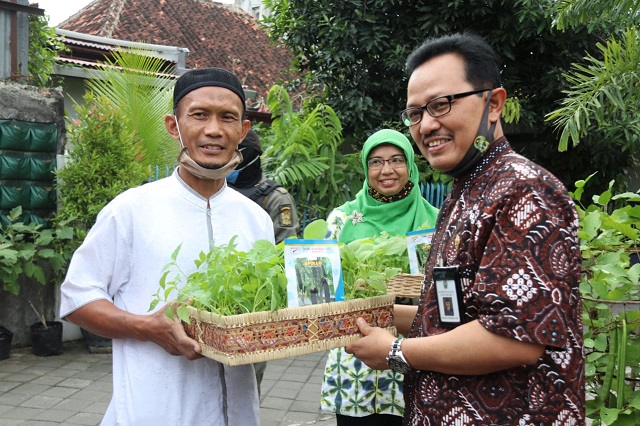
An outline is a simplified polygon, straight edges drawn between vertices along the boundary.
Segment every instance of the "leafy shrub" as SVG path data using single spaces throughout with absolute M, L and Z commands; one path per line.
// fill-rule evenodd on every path
M 386 294 L 386 288 L 390 278 L 402 272 L 409 273 L 409 263 L 406 237 L 402 235 L 392 236 L 383 231 L 379 236 L 359 239 L 346 244 L 340 243 L 341 266 L 343 275 L 346 300 L 376 296 Z
M 165 115 L 171 111 L 174 78 L 172 69 L 166 69 L 166 63 L 163 59 L 155 57 L 153 51 L 129 48 L 114 52 L 111 58 L 104 61 L 105 66 L 103 70 L 102 78 L 87 80 L 87 88 L 97 96 L 104 96 L 126 116 L 125 128 L 139 136 L 135 141 L 139 150 L 137 161 L 148 166 L 175 166 L 180 148 L 178 143 L 173 140 L 163 125 Z
M 51 271 L 50 280 L 58 278 L 66 271 L 66 267 L 72 253 L 68 248 L 68 243 L 73 239 L 73 228 L 63 223 L 52 229 L 43 229 L 43 225 L 34 223 L 26 224 L 19 221 L 23 208 L 19 206 L 10 211 L 8 218 L 9 223 L 3 227 L 0 236 L 0 287 L 16 296 L 20 291 L 19 277 L 32 278 L 42 285 L 47 284 L 47 266 Z
M 576 182 L 576 191 L 572 194 L 578 205 L 577 209 L 580 216 L 580 228 L 579 233 L 582 255 L 582 273 L 580 288 L 583 302 L 584 343 L 586 354 L 585 368 L 587 399 L 587 416 L 594 420 L 594 424 L 617 425 L 640 424 L 640 328 L 640 264 L 630 262 L 631 255 L 637 255 L 640 234 L 636 226 L 640 221 L 640 194 L 634 193 L 612 194 L 613 180 L 603 193 L 593 197 L 592 203 L 585 207 L 580 203 L 584 188 L 589 179 Z
M 57 172 L 57 184 L 61 205 L 55 221 L 69 221 L 77 230 L 80 243 L 94 222 L 100 210 L 117 195 L 127 189 L 145 183 L 146 173 L 144 166 L 136 162 L 138 138 L 136 134 L 126 130 L 124 115 L 104 97 L 97 97 L 89 91 L 84 98 L 85 104 L 76 104 L 75 109 L 80 118 L 71 125 L 68 141 L 71 145 L 67 164 Z
M 267 102 L 273 118 L 271 126 L 260 135 L 264 150 L 262 165 L 266 175 L 281 184 L 294 196 L 300 216 L 325 217 L 331 209 L 349 200 L 361 188 L 362 176 L 354 176 L 354 171 L 362 168 L 353 166 L 359 164 L 359 157 L 353 154 L 345 155 L 339 150 L 343 140 L 341 122 L 329 105 L 319 104 L 309 111 L 294 111 L 289 95 L 282 86 L 275 85 L 269 91 Z

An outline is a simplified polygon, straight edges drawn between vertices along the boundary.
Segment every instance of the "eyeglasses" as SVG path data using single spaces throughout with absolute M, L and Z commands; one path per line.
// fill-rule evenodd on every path
M 408 128 L 421 122 L 423 116 L 423 112 L 426 110 L 429 115 L 433 117 L 439 117 L 447 114 L 451 111 L 452 101 L 458 99 L 492 90 L 493 89 L 481 89 L 477 90 L 455 94 L 442 96 L 432 99 L 422 106 L 418 107 L 409 107 L 401 112 L 401 120 Z
M 392 169 L 398 169 L 403 168 L 406 164 L 406 158 L 403 156 L 395 156 L 387 160 L 380 158 L 374 158 L 367 160 L 367 165 L 368 169 L 373 170 L 381 170 L 387 162 Z

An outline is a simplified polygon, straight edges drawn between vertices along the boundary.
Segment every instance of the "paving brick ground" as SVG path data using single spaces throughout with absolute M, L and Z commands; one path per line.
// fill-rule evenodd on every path
M 32 354 L 30 348 L 12 349 L 10 358 L 0 361 L 0 426 L 99 425 L 110 399 L 112 389 L 111 354 L 90 354 L 82 341 L 64 342 L 64 354 L 57 356 L 39 357 Z M 326 353 L 318 353 L 268 362 L 261 388 L 261 414 L 262 426 L 300 426 L 307 425 L 336 426 L 334 415 L 320 412 L 318 408 L 322 374 L 326 359 Z

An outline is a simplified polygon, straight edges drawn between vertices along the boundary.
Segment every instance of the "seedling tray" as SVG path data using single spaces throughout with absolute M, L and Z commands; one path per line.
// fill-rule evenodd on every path
M 370 325 L 384 328 L 396 334 L 396 330 L 393 324 L 393 311 L 394 295 L 385 295 L 376 297 L 282 309 L 271 312 L 260 312 L 230 316 L 223 316 L 189 307 L 190 323 L 183 323 L 186 333 L 201 344 L 203 355 L 230 366 L 267 361 L 323 351 L 347 345 L 362 337 L 356 324 L 356 318 L 363 317 Z

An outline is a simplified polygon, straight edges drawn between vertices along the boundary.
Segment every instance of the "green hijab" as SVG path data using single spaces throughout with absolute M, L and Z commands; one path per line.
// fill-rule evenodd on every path
M 364 170 L 367 171 L 367 158 L 372 150 L 382 144 L 391 144 L 400 148 L 406 156 L 409 179 L 414 185 L 409 195 L 400 200 L 387 203 L 376 200 L 368 194 L 369 185 L 367 172 L 362 189 L 356 194 L 355 199 L 344 204 L 338 208 L 346 213 L 348 217 L 343 227 L 339 238 L 340 242 L 348 243 L 354 240 L 375 236 L 386 230 L 390 235 L 404 235 L 408 232 L 424 228 L 431 228 L 435 226 L 438 210 L 434 207 L 420 194 L 419 185 L 419 175 L 412 146 L 409 140 L 400 132 L 389 129 L 384 129 L 375 133 L 366 140 L 361 153 Z

